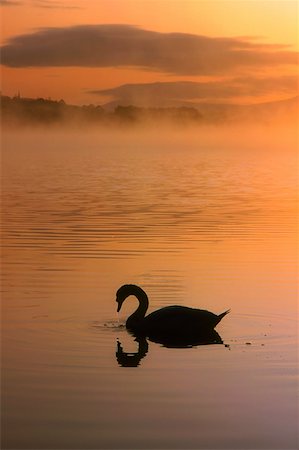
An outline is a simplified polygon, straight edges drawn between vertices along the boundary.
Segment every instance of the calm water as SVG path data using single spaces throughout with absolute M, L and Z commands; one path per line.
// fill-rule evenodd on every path
M 295 137 L 290 133 L 273 135 L 273 130 L 244 131 L 212 129 L 195 134 L 191 130 L 180 134 L 161 132 L 124 134 L 81 132 L 41 132 L 3 135 L 3 272 L 2 449 L 298 449 L 298 401 L 296 229 L 296 188 L 297 166 Z M 216 329 L 225 343 L 182 349 L 167 348 L 151 342 L 136 342 L 123 326 L 126 316 L 137 306 L 133 298 L 125 303 L 118 319 L 114 293 L 120 285 L 130 282 L 141 285 L 150 297 L 150 311 L 173 303 L 208 309 L 218 314 L 231 307 L 231 312 Z

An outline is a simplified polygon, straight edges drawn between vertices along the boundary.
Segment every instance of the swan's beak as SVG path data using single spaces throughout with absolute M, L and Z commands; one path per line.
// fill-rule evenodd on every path
M 118 304 L 117 307 L 117 312 L 119 312 L 121 308 L 122 303 L 120 301 L 116 300 Z

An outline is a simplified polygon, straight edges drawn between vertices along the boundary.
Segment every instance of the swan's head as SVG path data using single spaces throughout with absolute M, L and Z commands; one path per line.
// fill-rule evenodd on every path
M 123 285 L 123 286 L 119 288 L 116 294 L 117 310 L 117 312 L 119 312 L 125 299 L 130 295 L 131 295 L 130 289 L 129 289 L 131 285 Z
M 121 309 L 122 305 L 126 298 L 131 295 L 140 296 L 140 294 L 145 292 L 141 289 L 141 288 L 135 285 L 131 284 L 126 284 L 119 288 L 116 294 L 117 310 L 118 313 Z
M 118 313 L 121 309 L 124 299 L 125 298 L 118 297 L 117 295 L 116 299 L 117 305 L 117 311 Z

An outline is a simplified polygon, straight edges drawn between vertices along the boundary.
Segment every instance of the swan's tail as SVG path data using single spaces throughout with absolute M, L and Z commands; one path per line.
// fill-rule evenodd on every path
M 226 315 L 231 311 L 229 308 L 228 310 L 218 315 L 218 319 L 219 319 L 217 323 L 219 323 L 225 315 Z

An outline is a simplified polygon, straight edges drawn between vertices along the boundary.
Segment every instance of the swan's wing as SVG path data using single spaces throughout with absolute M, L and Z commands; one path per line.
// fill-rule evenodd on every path
M 217 324 L 219 320 L 218 316 L 208 311 L 204 310 L 197 309 L 176 305 L 172 306 L 166 307 L 153 312 L 145 317 L 145 321 L 148 326 L 154 326 L 163 328 L 169 326 L 177 326 L 178 328 L 182 327 L 185 328 L 190 326 L 193 327 L 209 328 L 213 327 Z

